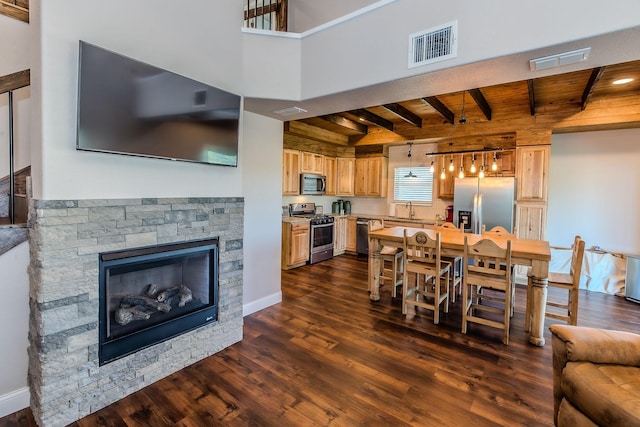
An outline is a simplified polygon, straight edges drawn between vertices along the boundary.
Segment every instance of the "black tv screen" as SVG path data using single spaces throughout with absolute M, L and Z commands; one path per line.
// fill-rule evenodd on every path
M 115 53 L 80 40 L 77 137 L 76 149 L 232 166 L 237 166 L 238 154 L 238 137 L 241 97 L 203 83 Z

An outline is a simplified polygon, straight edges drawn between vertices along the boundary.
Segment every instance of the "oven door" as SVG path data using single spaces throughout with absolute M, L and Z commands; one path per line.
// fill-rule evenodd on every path
M 310 252 L 309 263 L 311 264 L 334 257 L 333 256 L 333 243 L 334 225 L 333 223 L 326 224 L 311 224 L 310 247 Z

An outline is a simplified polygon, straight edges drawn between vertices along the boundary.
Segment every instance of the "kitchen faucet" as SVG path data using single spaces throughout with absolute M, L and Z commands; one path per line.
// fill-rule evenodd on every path
M 414 219 L 412 218 L 416 215 L 415 214 L 412 203 L 411 201 L 410 201 L 406 203 L 405 207 L 408 207 L 409 211 L 409 219 Z

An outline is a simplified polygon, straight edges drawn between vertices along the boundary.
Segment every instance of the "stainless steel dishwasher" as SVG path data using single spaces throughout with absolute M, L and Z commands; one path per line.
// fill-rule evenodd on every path
M 365 218 L 357 218 L 356 225 L 356 250 L 357 254 L 362 255 L 368 255 L 368 220 Z

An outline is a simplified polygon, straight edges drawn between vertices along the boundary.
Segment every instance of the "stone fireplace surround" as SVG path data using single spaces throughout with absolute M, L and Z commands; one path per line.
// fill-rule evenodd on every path
M 146 198 L 141 199 L 75 200 L 31 200 L 29 223 L 30 259 L 29 273 L 30 281 L 29 380 L 32 413 L 41 426 L 62 426 L 88 415 L 166 376 L 242 340 L 242 301 L 243 223 L 244 202 L 242 198 Z M 212 237 L 219 237 L 219 308 L 217 321 L 102 366 L 98 365 L 98 253 L 159 244 L 181 242 Z

